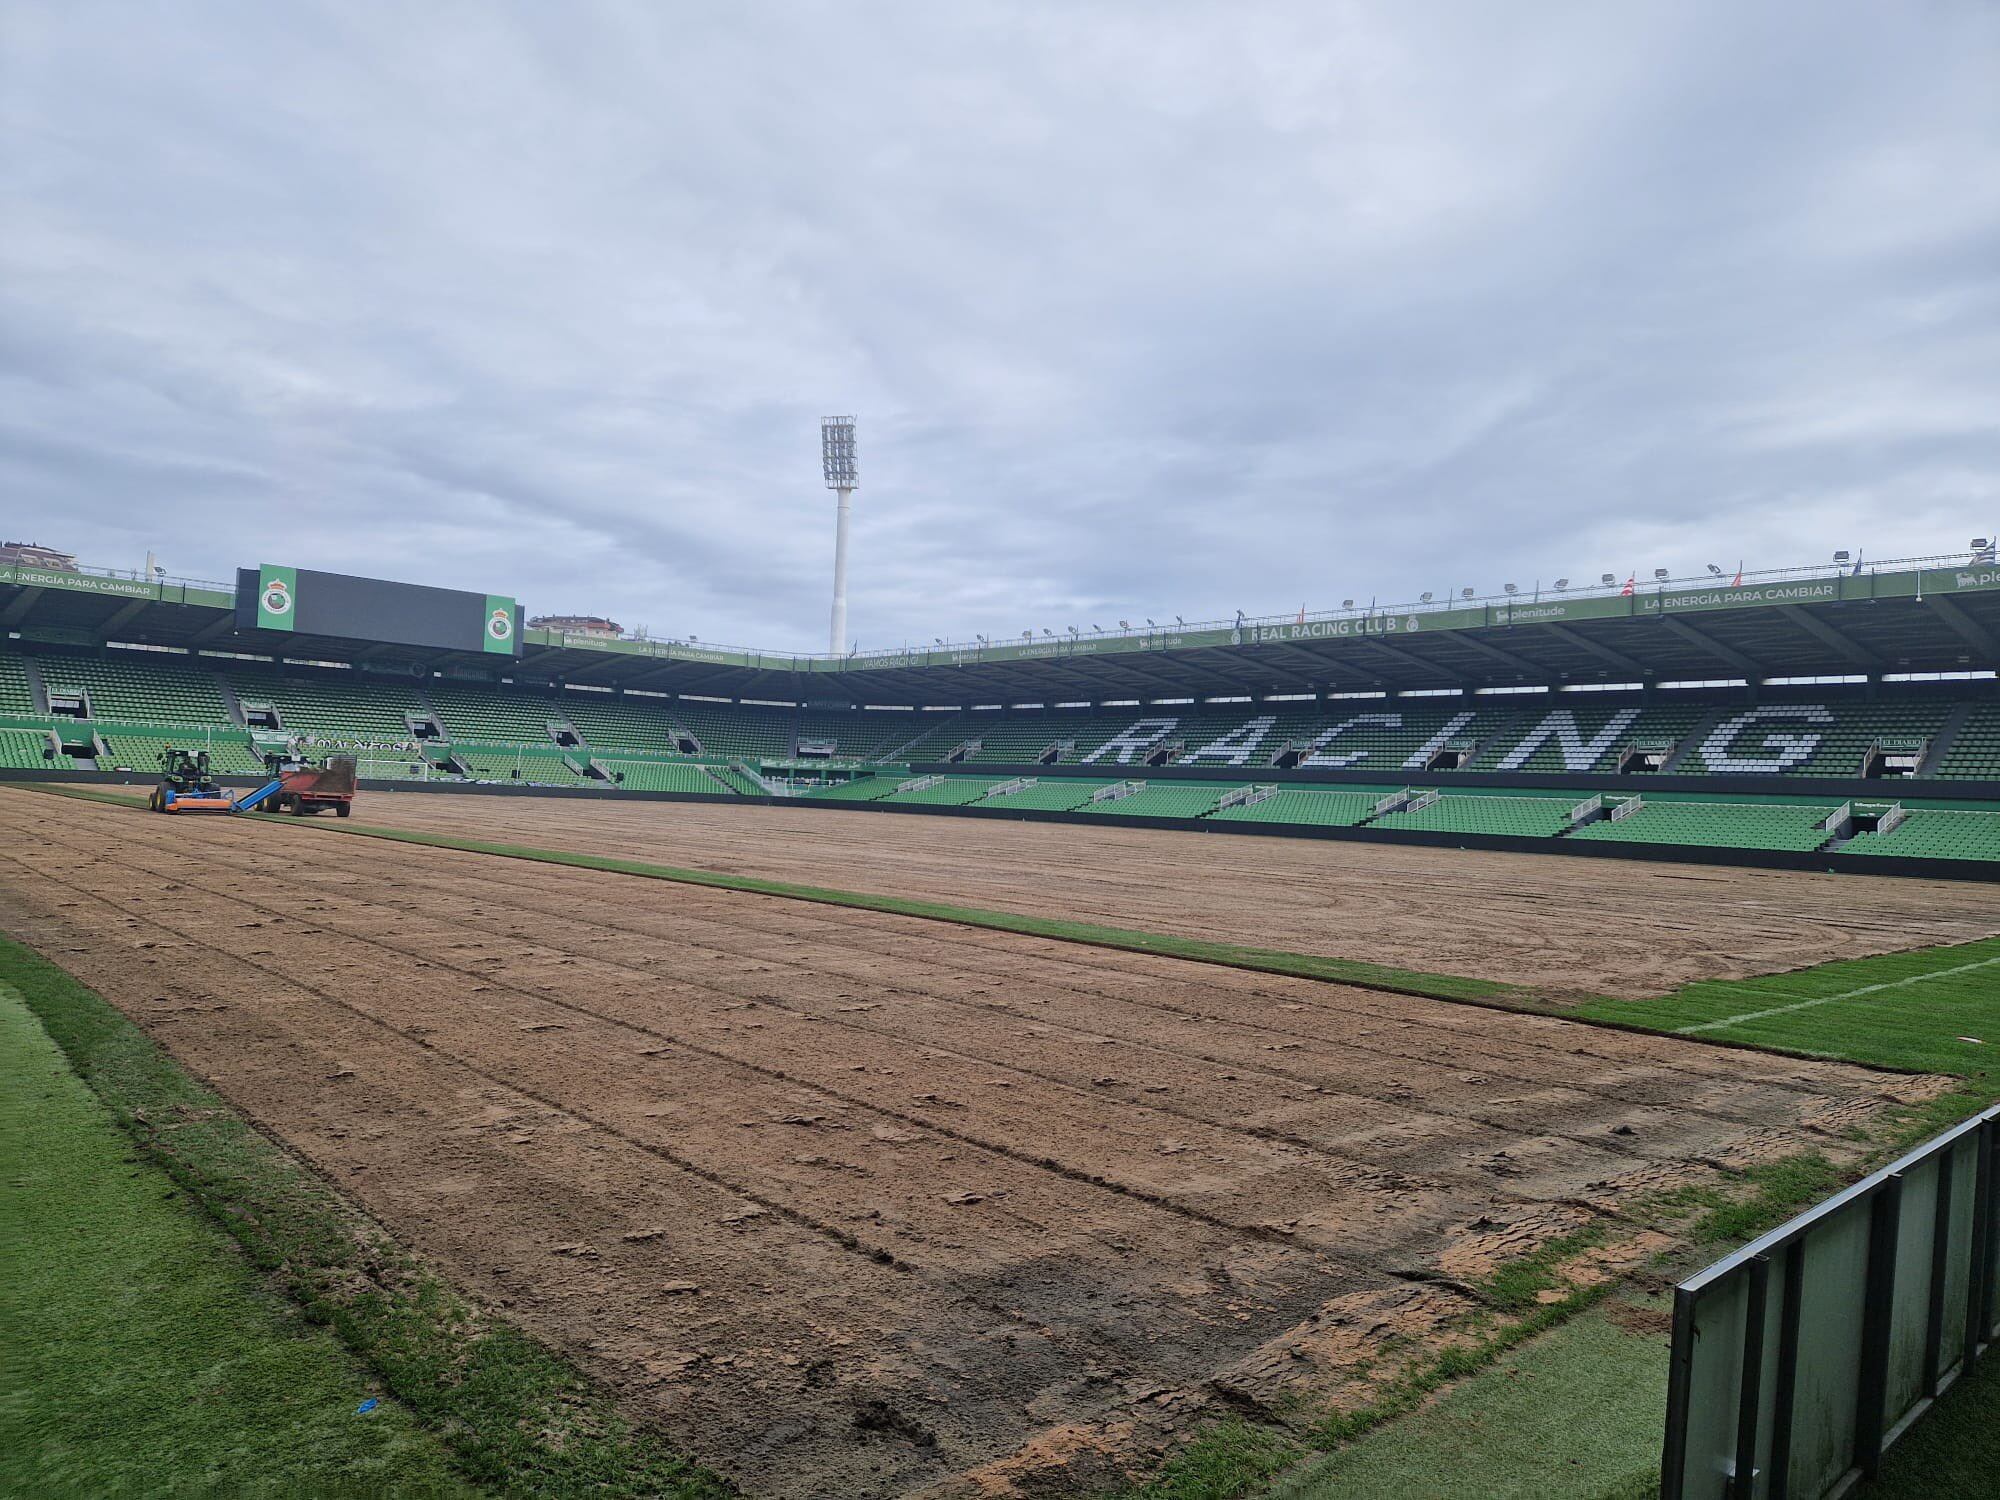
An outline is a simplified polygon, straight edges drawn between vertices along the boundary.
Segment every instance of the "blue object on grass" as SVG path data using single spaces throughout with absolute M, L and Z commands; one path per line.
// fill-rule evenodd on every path
M 355 1411 L 357 1415 L 365 1414 L 375 1409 L 379 1403 L 378 1398 L 370 1397 L 362 1402 Z

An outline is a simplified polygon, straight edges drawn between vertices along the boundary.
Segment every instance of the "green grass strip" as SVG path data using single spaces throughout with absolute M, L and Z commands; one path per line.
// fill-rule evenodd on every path
M 470 1495 L 438 1442 L 392 1399 L 360 1414 L 359 1405 L 381 1395 L 360 1363 L 326 1329 L 308 1327 L 246 1262 L 235 1246 L 154 1163 L 140 1159 L 13 988 L 0 983 L 0 1232 L 7 1268 L 0 1285 L 0 1492 L 9 1495 L 187 1493 L 391 1493 L 416 1496 Z
M 1573 1012 L 1576 1017 L 1888 1068 L 1960 1077 L 1960 1087 L 1915 1112 L 1910 1133 L 1920 1139 L 2000 1099 L 2000 937 L 1833 963 L 1741 981 L 1700 981 L 1653 1000 L 1596 1000 Z
M 1275 1500 L 1321 1500 L 1365 1496 L 1373 1500 L 1428 1500 L 1447 1492 L 1500 1500 L 1599 1500 L 1606 1496 L 1655 1497 L 1668 1372 L 1667 1347 L 1656 1332 L 1634 1332 L 1598 1308 L 1500 1357 L 1493 1366 L 1396 1422 L 1285 1478 L 1272 1493 Z
M 1513 1319 L 1489 1325 L 1469 1342 L 1454 1344 L 1424 1359 L 1383 1386 L 1369 1406 L 1330 1414 L 1300 1431 L 1283 1430 L 1234 1417 L 1209 1426 L 1183 1447 L 1149 1480 L 1116 1493 L 1115 1500 L 1235 1500 L 1313 1454 L 1338 1450 L 1419 1409 L 1438 1391 L 1456 1382 L 1486 1378 L 1483 1373 L 1506 1353 L 1562 1324 L 1609 1293 L 1609 1285 L 1576 1288 Z M 1343 1493 L 1373 1494 L 1363 1489 Z
M 0 982 L 15 990 L 115 1122 L 137 1143 L 139 1158 L 188 1192 L 237 1242 L 251 1265 L 293 1298 L 309 1322 L 328 1327 L 375 1371 L 382 1388 L 441 1441 L 459 1476 L 476 1484 L 549 1496 L 670 1496 L 680 1500 L 709 1500 L 729 1493 L 721 1482 L 670 1450 L 658 1436 L 624 1422 L 573 1367 L 513 1327 L 488 1317 L 386 1238 L 321 1180 L 239 1118 L 222 1100 L 196 1083 L 117 1009 L 59 968 L 17 943 L 0 938 Z M 297 1424 L 273 1419 L 265 1440 L 311 1457 Z M 139 1364 L 172 1356 L 137 1337 L 117 1355 Z M 205 1396 L 200 1389 L 145 1396 L 147 1406 Z M 126 1296 L 136 1314 L 151 1315 L 146 1298 Z M 11 1488 L 0 1479 L 4 1493 L 48 1492 L 35 1486 Z M 305 1484 L 291 1492 L 327 1493 L 325 1484 Z

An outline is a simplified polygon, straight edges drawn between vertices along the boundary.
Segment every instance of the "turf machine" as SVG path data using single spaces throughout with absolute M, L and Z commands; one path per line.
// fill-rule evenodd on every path
M 260 809 L 303 816 L 331 807 L 341 818 L 350 814 L 356 783 L 355 760 L 350 756 L 333 756 L 322 766 L 315 766 L 295 756 L 266 756 L 270 781 L 237 797 L 224 789 L 214 779 L 208 750 L 194 751 L 169 746 L 161 754 L 162 778 L 148 798 L 148 809 L 162 813 L 242 813 Z

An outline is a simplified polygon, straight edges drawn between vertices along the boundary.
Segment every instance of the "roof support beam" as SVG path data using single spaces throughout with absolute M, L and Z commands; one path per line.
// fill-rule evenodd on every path
M 1760 663 L 1732 647 L 1728 646 L 1683 620 L 1672 616 L 1663 616 L 1660 622 L 1663 628 L 1688 643 L 1696 646 L 1729 665 L 1753 681 L 1765 675 L 1766 670 Z
M 225 611 L 216 619 L 192 635 L 188 643 L 191 648 L 198 648 L 217 640 L 226 635 L 235 633 L 235 617 L 233 611 Z M 274 647 L 272 653 L 275 658 L 283 655 L 282 650 Z
M 617 684 L 620 687 L 634 687 L 649 688 L 665 679 L 671 679 L 684 671 L 683 664 L 676 662 L 666 662 L 652 669 L 630 677 Z
M 1452 685 L 1462 687 L 1470 685 L 1465 679 L 1439 663 L 1433 662 L 1373 637 L 1362 637 L 1362 642 L 1370 649 L 1407 668 L 1413 668 L 1429 676 L 1442 676 Z
M 1566 625 L 1556 624 L 1546 624 L 1535 627 L 1547 632 L 1567 644 L 1640 679 L 1654 675 L 1653 671 L 1632 657 L 1596 641 Z
M 1778 612 L 1783 618 L 1818 642 L 1829 647 L 1850 663 L 1873 673 L 1881 671 L 1884 665 L 1880 658 L 1865 649 L 1839 630 L 1798 605 L 1780 605 Z
M 154 601 L 150 600 L 134 600 L 124 605 L 116 611 L 97 628 L 108 637 L 111 633 L 121 628 L 146 609 L 150 607 Z
M 1562 674 L 1551 668 L 1481 639 L 1473 632 L 1459 632 L 1449 638 L 1451 645 L 1468 648 L 1479 654 L 1543 681 L 1549 681 Z
M 1988 666 L 2000 665 L 2000 642 L 1990 630 L 1970 617 L 1956 601 L 1944 595 L 1933 594 L 1926 596 L 1924 603 L 1946 623 L 1958 636 L 1976 649 L 1983 657 Z
M 44 592 L 43 588 L 31 587 L 23 590 L 0 614 L 0 624 L 11 626 L 19 624 Z

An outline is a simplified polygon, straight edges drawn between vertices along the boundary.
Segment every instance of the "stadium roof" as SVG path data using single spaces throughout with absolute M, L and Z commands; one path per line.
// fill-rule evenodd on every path
M 520 659 L 499 668 L 517 679 L 564 681 L 726 697 L 879 704 L 1004 704 L 1339 691 L 1457 689 L 1990 670 L 2000 668 L 2000 566 L 1952 557 L 1890 562 L 1867 569 L 1799 568 L 1729 580 L 1666 580 L 1633 587 L 1351 609 L 1217 623 L 836 657 L 772 653 L 678 641 L 602 640 L 529 629 Z M 237 628 L 233 592 L 225 585 L 18 566 L 0 568 L 0 628 L 37 640 L 89 645 L 109 640 L 490 677 L 494 657 Z

